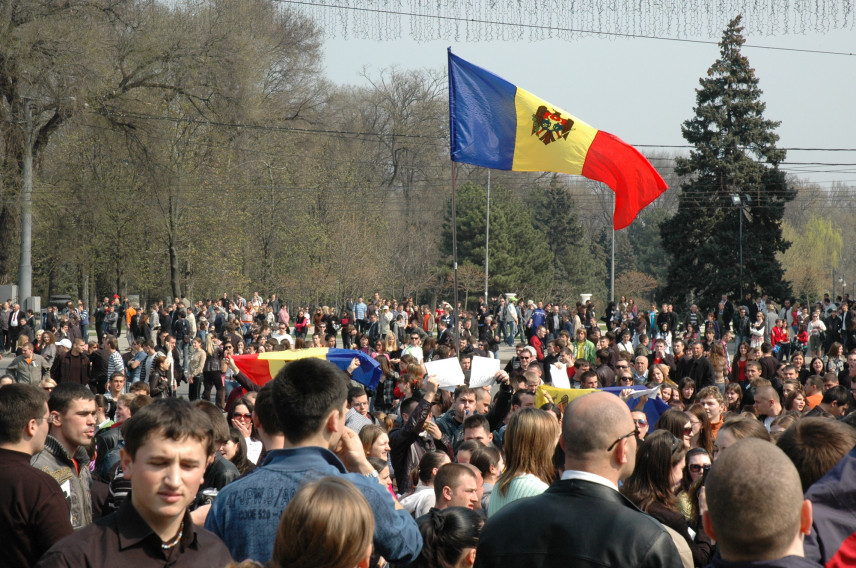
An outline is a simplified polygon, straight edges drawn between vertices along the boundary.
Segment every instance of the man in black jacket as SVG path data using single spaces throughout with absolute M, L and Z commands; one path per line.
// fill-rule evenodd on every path
M 691 345 L 692 357 L 692 361 L 688 369 L 688 376 L 695 381 L 697 391 L 708 386 L 714 386 L 713 368 L 708 358 L 704 356 L 702 343 L 696 342 Z
M 524 566 L 531 568 L 568 566 L 585 567 L 604 566 L 677 568 L 683 566 L 673 539 L 662 525 L 640 511 L 618 491 L 618 482 L 627 478 L 634 469 L 639 434 L 627 405 L 611 393 L 597 392 L 574 399 L 568 406 L 564 415 L 562 445 L 565 452 L 565 469 L 561 481 L 557 481 L 543 494 L 511 503 L 487 521 L 480 537 L 475 566 L 498 568 Z M 520 539 L 520 527 L 526 527 L 527 538 Z

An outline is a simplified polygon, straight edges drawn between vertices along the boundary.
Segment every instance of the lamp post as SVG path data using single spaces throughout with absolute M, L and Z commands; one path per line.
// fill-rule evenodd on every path
M 739 227 L 739 301 L 743 302 L 743 250 L 742 227 L 742 200 L 740 194 L 731 194 L 731 199 L 734 206 L 738 209 Z

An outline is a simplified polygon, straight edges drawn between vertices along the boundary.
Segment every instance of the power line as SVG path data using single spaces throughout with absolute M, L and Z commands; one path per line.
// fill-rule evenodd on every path
M 328 8 L 384 15 L 405 16 L 463 23 L 548 31 L 552 33 L 568 33 L 594 35 L 631 39 L 644 39 L 708 45 L 720 45 L 716 41 L 638 34 L 634 34 L 581 29 L 494 20 L 489 20 L 413 12 L 341 5 L 337 4 L 318 3 L 302 0 L 276 0 L 281 3 L 318 8 Z M 741 47 L 746 48 L 825 55 L 850 56 L 856 55 L 851 52 L 842 52 L 822 50 L 768 46 L 753 44 L 745 44 Z

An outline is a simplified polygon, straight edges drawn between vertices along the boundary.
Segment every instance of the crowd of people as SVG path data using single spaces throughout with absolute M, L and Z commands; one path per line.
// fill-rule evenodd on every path
M 849 474 L 856 465 L 856 380 L 856 314 L 846 297 L 805 305 L 748 296 L 734 303 L 725 298 L 705 313 L 693 304 L 681 318 L 669 304 L 644 310 L 625 298 L 607 305 L 600 317 L 593 303 L 553 304 L 507 297 L 480 299 L 474 308 L 418 305 L 412 299 L 348 298 L 340 307 L 300 308 L 258 294 L 140 306 L 117 296 L 99 302 L 91 321 L 82 301 L 29 316 L 9 301 L 0 312 L 3 346 L 10 361 L 0 386 L 0 525 L 11 538 L 10 566 L 170 565 L 175 566 L 416 566 L 848 566 L 856 556 L 856 488 Z M 234 356 L 312 347 L 358 349 L 376 360 L 383 375 L 374 390 L 351 379 L 357 360 L 344 370 L 318 357 L 297 357 L 264 386 L 242 373 Z M 516 348 L 487 387 L 470 387 L 470 371 L 476 358 L 497 359 L 501 342 Z M 426 371 L 426 362 L 459 358 L 466 382 L 455 387 Z M 129 348 L 120 351 L 118 339 L 124 332 Z

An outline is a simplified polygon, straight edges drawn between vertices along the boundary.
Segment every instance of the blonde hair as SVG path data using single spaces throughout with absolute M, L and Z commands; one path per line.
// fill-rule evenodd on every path
M 353 568 L 367 557 L 372 543 L 375 523 L 373 513 L 364 495 L 349 482 L 341 477 L 326 477 L 302 486 L 291 500 L 282 515 L 275 543 L 271 565 L 278 568 L 286 568 L 311 566 L 315 568 Z
M 559 426 L 554 414 L 535 408 L 523 408 L 513 414 L 509 420 L 504 439 L 503 447 L 505 455 L 506 468 L 497 481 L 497 488 L 501 495 L 505 495 L 512 480 L 527 473 L 534 475 L 547 484 L 552 482 L 555 471 L 552 461 L 560 431 Z

